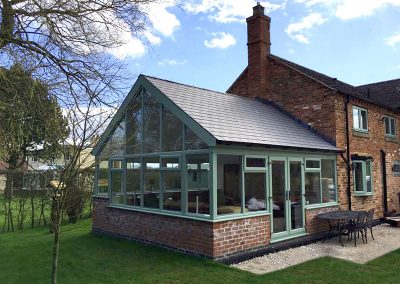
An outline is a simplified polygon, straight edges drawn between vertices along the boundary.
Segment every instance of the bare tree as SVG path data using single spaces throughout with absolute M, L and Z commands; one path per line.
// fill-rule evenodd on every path
M 147 5 L 157 0 L 0 0 L 0 65 L 7 68 L 16 62 L 21 63 L 35 76 L 50 85 L 50 91 L 64 111 L 68 121 L 69 139 L 57 144 L 59 153 L 65 154 L 72 149 L 72 154 L 63 167 L 58 170 L 58 182 L 53 182 L 51 191 L 52 209 L 51 227 L 54 233 L 52 271 L 52 283 L 57 283 L 58 260 L 60 240 L 60 222 L 68 201 L 74 193 L 71 186 L 81 170 L 86 158 L 82 158 L 82 153 L 88 148 L 110 117 L 120 101 L 121 95 L 125 93 L 128 76 L 124 73 L 124 62 L 110 55 L 109 52 L 125 43 L 127 37 L 132 36 L 146 41 L 145 31 L 149 24 L 146 13 Z

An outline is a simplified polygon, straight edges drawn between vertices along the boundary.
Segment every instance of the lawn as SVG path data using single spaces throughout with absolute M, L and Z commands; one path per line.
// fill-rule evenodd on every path
M 398 283 L 399 279 L 400 255 L 400 250 L 389 254 L 364 265 L 360 265 L 327 257 L 305 263 L 280 271 L 259 276 L 210 261 L 181 254 L 150 246 L 93 235 L 90 232 L 91 221 L 87 219 L 72 225 L 64 225 L 61 243 L 60 260 L 59 283 L 364 283 Z M 17 232 L 0 234 L 0 255 L 2 263 L 0 267 L 0 283 L 49 283 L 50 273 L 52 237 L 46 228 L 35 228 Z

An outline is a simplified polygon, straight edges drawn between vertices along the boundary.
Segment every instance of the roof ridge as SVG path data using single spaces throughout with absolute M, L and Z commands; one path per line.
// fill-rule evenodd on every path
M 169 80 L 156 77 L 143 74 L 139 74 L 146 78 L 150 78 L 166 82 L 179 85 L 188 87 L 205 91 L 207 91 L 224 95 L 232 96 L 242 98 L 240 99 L 245 99 L 253 101 L 255 101 L 254 99 L 247 97 L 237 95 L 229 93 L 224 92 L 216 91 L 209 89 L 204 88 L 191 85 L 177 82 Z
M 339 82 L 347 85 L 351 87 L 355 88 L 357 87 L 353 85 L 338 79 L 337 77 L 332 77 L 330 76 L 315 70 L 308 67 L 306 67 L 297 63 L 283 58 L 273 54 L 267 54 L 271 57 L 280 61 L 287 62 L 293 65 L 297 65 L 295 66 L 293 66 L 293 68 L 297 66 L 308 70 L 313 72 L 331 79 L 333 81 Z M 317 78 L 313 78 L 315 79 L 319 81 Z M 314 76 L 308 75 L 312 77 Z M 301 71 L 300 69 L 299 71 Z
M 377 82 L 365 84 L 356 86 L 356 88 L 358 88 L 365 87 L 373 85 L 383 84 L 395 81 L 400 81 L 400 78 L 395 78 L 397 79 L 391 79 Z

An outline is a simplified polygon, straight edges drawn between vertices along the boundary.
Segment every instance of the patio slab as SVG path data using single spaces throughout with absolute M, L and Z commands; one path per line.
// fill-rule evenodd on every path
M 363 244 L 361 237 L 357 240 L 357 247 L 354 247 L 354 240 L 348 242 L 346 237 L 342 238 L 345 246 L 343 248 L 338 242 L 338 238 L 335 237 L 324 242 L 319 242 L 270 254 L 232 265 L 230 266 L 258 274 L 262 274 L 282 269 L 321 257 L 328 256 L 357 263 L 362 264 L 400 248 L 400 228 L 392 227 L 386 224 L 373 227 L 373 233 L 376 240 L 372 240 L 369 230 L 368 233 L 368 244 Z

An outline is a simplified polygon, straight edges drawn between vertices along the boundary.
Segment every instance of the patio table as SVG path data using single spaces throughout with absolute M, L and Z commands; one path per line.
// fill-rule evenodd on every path
M 339 235 L 339 241 L 343 247 L 344 245 L 342 241 L 342 231 L 343 227 L 348 221 L 356 219 L 361 211 L 339 210 L 338 211 L 334 211 L 323 213 L 317 215 L 317 218 L 327 220 L 327 221 L 329 225 L 329 236 L 333 230 L 337 230 L 337 231 Z

